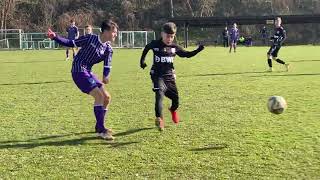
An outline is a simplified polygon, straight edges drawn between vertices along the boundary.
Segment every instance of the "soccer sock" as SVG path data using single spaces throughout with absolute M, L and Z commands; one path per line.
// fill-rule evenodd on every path
M 103 112 L 105 113 L 103 113 L 104 121 L 106 121 L 107 113 L 108 113 L 108 109 L 105 108 Z
M 172 101 L 171 108 L 170 106 L 170 111 L 176 111 L 178 109 L 179 105 L 179 100 L 178 96 L 174 96 L 176 97 L 170 98 Z
M 285 64 L 285 62 L 278 58 L 279 59 L 276 59 L 277 62 L 281 64 Z
M 272 67 L 272 60 L 270 59 L 268 59 L 268 63 L 269 67 Z
M 97 133 L 104 133 L 106 130 L 104 126 L 104 122 L 105 110 L 103 106 L 101 105 L 95 105 L 94 108 L 94 112 L 96 119 L 96 126 L 95 128 Z
M 158 91 L 155 93 L 155 113 L 156 117 L 162 117 L 162 112 L 163 104 L 162 106 L 163 97 L 162 93 Z

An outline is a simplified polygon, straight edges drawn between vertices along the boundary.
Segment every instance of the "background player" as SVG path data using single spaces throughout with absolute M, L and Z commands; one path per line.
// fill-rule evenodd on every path
M 222 31 L 223 41 L 223 46 L 225 47 L 229 47 L 229 34 L 228 27 L 224 27 L 226 28 Z
M 68 35 L 69 36 L 67 36 L 69 40 L 73 40 L 78 39 L 79 35 L 79 31 L 77 26 L 75 24 L 75 20 L 72 19 L 70 22 L 70 24 L 67 28 L 66 30 Z M 70 47 L 67 47 L 66 52 L 66 60 L 69 60 L 69 51 Z M 73 53 L 73 59 L 75 56 L 75 48 L 71 48 Z
M 263 26 L 260 31 L 262 43 L 264 46 L 266 43 L 268 38 L 268 34 L 266 26 Z
M 287 72 L 289 69 L 289 64 L 287 64 L 282 60 L 278 58 L 278 53 L 282 45 L 286 38 L 286 32 L 284 28 L 282 26 L 282 19 L 279 17 L 277 17 L 275 21 L 275 34 L 271 37 L 272 45 L 269 50 L 267 54 L 269 69 L 270 73 L 271 72 L 273 71 L 272 64 L 272 60 L 274 60 L 279 63 L 285 65 Z
M 235 52 L 236 52 L 237 42 L 238 41 L 240 36 L 239 31 L 237 27 L 237 25 L 235 22 L 233 25 L 233 28 L 229 31 L 230 35 L 230 48 L 229 52 L 230 54 L 233 47 L 234 51 Z
M 110 73 L 111 63 L 113 51 L 109 43 L 114 41 L 117 35 L 118 25 L 109 19 L 101 24 L 101 33 L 98 35 L 93 34 L 89 34 L 82 36 L 78 39 L 74 40 L 66 39 L 59 36 L 49 29 L 48 32 L 48 36 L 55 41 L 60 44 L 69 47 L 82 47 L 77 54 L 74 59 L 71 72 L 72 72 L 72 77 L 74 82 L 82 92 L 91 95 L 94 99 L 94 112 L 96 119 L 96 124 L 95 129 L 97 133 L 98 137 L 108 140 L 113 140 L 114 138 L 110 129 L 105 128 L 104 123 L 105 117 L 108 111 L 108 106 L 110 102 L 111 98 L 110 94 L 103 87 L 102 83 L 106 84 L 109 83 L 110 77 Z M 104 65 L 102 82 L 100 81 L 95 74 L 93 74 L 91 70 L 93 65 L 98 63 L 104 60 Z
M 154 55 L 153 58 L 153 64 L 150 73 L 153 84 L 153 90 L 155 93 L 155 112 L 156 118 L 155 122 L 160 131 L 164 129 L 164 123 L 162 111 L 162 104 L 163 96 L 165 96 L 172 100 L 172 104 L 169 109 L 171 113 L 173 122 L 177 124 L 179 121 L 179 117 L 177 113 L 177 110 L 179 106 L 179 98 L 175 80 L 176 78 L 173 64 L 174 58 L 177 54 L 180 57 L 185 57 L 189 58 L 194 56 L 205 48 L 203 45 L 199 45 L 198 49 L 190 52 L 184 50 L 180 47 L 173 43 L 177 29 L 175 24 L 171 22 L 164 24 L 162 30 L 161 35 L 161 39 L 152 41 L 151 43 L 147 44 L 143 51 L 140 61 L 140 67 L 144 69 L 147 66 L 145 62 L 145 58 L 149 50 L 152 50 Z
M 90 25 L 86 25 L 85 28 L 85 34 L 92 34 L 93 33 L 92 30 L 92 26 Z

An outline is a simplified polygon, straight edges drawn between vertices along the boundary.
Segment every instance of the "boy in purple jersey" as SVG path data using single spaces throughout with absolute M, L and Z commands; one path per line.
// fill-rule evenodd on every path
M 179 124 L 179 118 L 177 110 L 179 106 L 179 97 L 177 88 L 175 83 L 176 78 L 173 64 L 174 58 L 177 54 L 180 57 L 185 57 L 189 58 L 194 56 L 204 49 L 204 45 L 200 45 L 197 49 L 193 51 L 185 51 L 179 46 L 173 43 L 177 29 L 175 24 L 171 22 L 164 24 L 162 29 L 161 36 L 162 38 L 158 40 L 155 40 L 146 45 L 141 57 L 140 62 L 140 66 L 143 70 L 147 66 L 145 62 L 145 58 L 149 50 L 152 50 L 154 55 L 153 58 L 153 64 L 150 73 L 153 84 L 153 90 L 155 93 L 155 124 L 159 129 L 160 131 L 164 130 L 164 121 L 162 111 L 162 105 L 163 97 L 165 96 L 172 100 L 172 104 L 169 110 L 172 116 L 172 120 L 175 124 Z
M 111 98 L 110 94 L 105 90 L 102 83 L 108 84 L 110 79 L 110 75 L 111 63 L 113 51 L 110 43 L 114 41 L 117 35 L 118 27 L 116 23 L 110 20 L 106 20 L 101 25 L 101 32 L 99 35 L 91 34 L 87 34 L 75 40 L 69 40 L 57 35 L 50 29 L 48 31 L 48 36 L 55 41 L 60 44 L 69 47 L 81 47 L 81 48 L 75 57 L 72 66 L 72 71 L 71 69 L 72 77 L 74 82 L 82 92 L 91 95 L 94 99 L 94 108 L 93 108 L 96 120 L 95 130 L 98 136 L 104 139 L 109 140 L 113 140 L 114 138 L 110 129 L 105 128 L 104 123 L 106 115 L 108 111 L 108 106 L 110 102 Z M 91 70 L 93 65 L 94 65 L 102 61 L 104 61 L 104 65 L 102 82 L 99 80 L 95 74 L 93 74 Z
M 233 25 L 233 28 L 229 31 L 230 35 L 230 46 L 231 44 L 229 52 L 230 54 L 233 47 L 234 48 L 234 52 L 236 52 L 237 42 L 238 41 L 240 36 L 239 31 L 237 27 L 237 25 L 235 22 Z
M 75 26 L 75 21 L 72 19 L 70 22 L 70 26 L 67 27 L 66 31 L 68 35 L 68 39 L 70 40 L 74 40 L 78 38 L 79 36 L 79 31 L 77 26 Z M 69 60 L 69 49 L 71 48 L 67 47 L 66 52 L 66 60 Z M 74 48 L 72 48 L 73 54 L 73 58 L 75 57 L 75 53 L 76 53 Z

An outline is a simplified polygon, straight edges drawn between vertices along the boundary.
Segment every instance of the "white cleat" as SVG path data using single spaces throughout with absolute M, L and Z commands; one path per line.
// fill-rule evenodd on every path
M 106 131 L 108 132 L 102 133 L 97 133 L 97 137 L 101 138 L 108 141 L 111 141 L 115 139 L 110 132 Z

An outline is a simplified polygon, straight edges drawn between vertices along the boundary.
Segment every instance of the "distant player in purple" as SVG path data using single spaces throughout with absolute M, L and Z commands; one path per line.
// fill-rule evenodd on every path
M 230 38 L 230 48 L 229 53 L 231 53 L 232 48 L 234 48 L 234 52 L 236 52 L 237 42 L 238 41 L 240 36 L 239 31 L 237 27 L 237 25 L 235 22 L 233 25 L 233 28 L 229 31 L 230 35 L 229 34 Z
M 110 94 L 105 90 L 102 83 L 107 84 L 109 83 L 110 77 L 111 62 L 112 58 L 113 51 L 110 43 L 114 41 L 117 36 L 118 27 L 116 23 L 110 20 L 106 20 L 101 25 L 101 32 L 99 35 L 91 34 L 87 34 L 75 40 L 69 40 L 57 35 L 50 29 L 48 31 L 48 36 L 55 41 L 60 44 L 69 47 L 81 47 L 81 48 L 75 57 L 72 66 L 72 70 L 71 70 L 73 81 L 82 92 L 91 95 L 95 99 L 93 108 L 96 120 L 95 130 L 98 136 L 104 139 L 109 140 L 113 140 L 112 131 L 104 126 L 105 117 L 108 111 L 108 106 L 110 102 L 111 98 Z M 102 82 L 98 78 L 91 70 L 92 66 L 102 61 L 104 62 L 103 75 Z
M 73 19 L 70 21 L 70 25 L 67 27 L 66 31 L 68 35 L 68 39 L 70 40 L 74 40 L 79 38 L 79 32 L 78 28 L 75 24 L 75 21 Z M 67 47 L 66 52 L 66 60 L 69 60 L 69 49 L 71 48 Z M 72 48 L 73 54 L 73 58 L 75 57 L 75 53 L 76 53 L 74 48 Z

